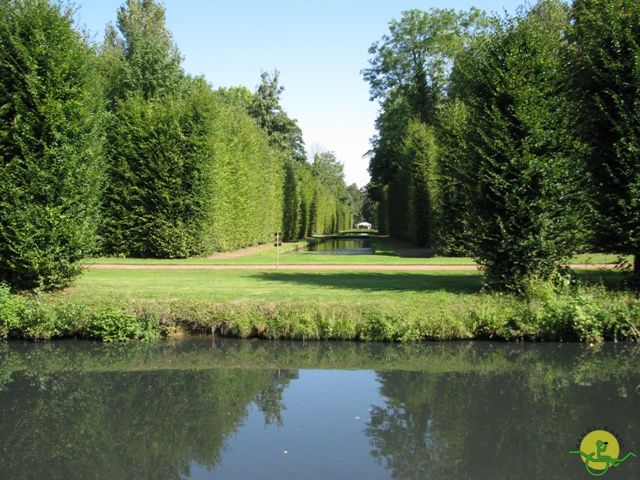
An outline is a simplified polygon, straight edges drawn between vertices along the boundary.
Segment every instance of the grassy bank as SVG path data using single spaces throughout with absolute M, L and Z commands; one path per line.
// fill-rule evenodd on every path
M 635 294 L 615 289 L 621 273 L 582 272 L 578 283 L 558 289 L 543 285 L 525 299 L 480 291 L 481 277 L 478 272 L 358 272 L 191 271 L 141 270 L 134 271 L 94 270 L 86 272 L 75 287 L 59 293 L 34 296 L 16 296 L 3 289 L 0 295 L 0 335 L 13 338 L 42 339 L 74 336 L 107 340 L 151 339 L 188 332 L 244 338 L 408 341 L 486 338 L 512 340 L 577 340 L 595 342 L 610 339 L 640 339 L 640 300 Z

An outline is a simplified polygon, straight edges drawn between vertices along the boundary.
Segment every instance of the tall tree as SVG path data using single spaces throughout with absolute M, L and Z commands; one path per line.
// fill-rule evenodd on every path
M 65 287 L 80 271 L 78 261 L 93 250 L 99 197 L 102 184 L 103 109 L 101 92 L 94 55 L 81 35 L 73 29 L 73 13 L 45 0 L 0 0 L 0 281 L 7 281 L 17 289 Z
M 389 24 L 389 34 L 384 35 L 381 41 L 375 43 L 368 49 L 371 56 L 370 67 L 362 71 L 365 80 L 369 82 L 372 100 L 385 100 L 393 91 L 401 90 L 408 100 L 415 114 L 424 122 L 433 122 L 437 107 L 445 95 L 448 82 L 448 75 L 454 58 L 472 38 L 493 25 L 494 21 L 486 16 L 483 12 L 474 8 L 467 12 L 457 12 L 451 9 L 433 9 L 429 11 L 410 10 L 403 12 L 399 20 L 392 20 Z
M 384 230 L 388 222 L 389 234 L 425 245 L 436 243 L 435 218 L 427 219 L 433 212 L 429 210 L 433 203 L 429 197 L 436 197 L 438 193 L 426 190 L 434 182 L 425 182 L 413 175 L 420 172 L 415 166 L 425 161 L 412 158 L 418 151 L 404 148 L 416 138 L 407 139 L 409 122 L 416 118 L 429 129 L 438 122 L 438 112 L 447 96 L 450 73 L 454 58 L 476 37 L 493 28 L 496 21 L 475 8 L 463 13 L 448 9 L 435 9 L 428 11 L 414 10 L 404 11 L 400 20 L 392 20 L 389 25 L 389 33 L 371 46 L 369 67 L 361 72 L 370 86 L 371 99 L 380 101 L 381 111 L 376 122 L 378 133 L 374 138 L 370 166 L 373 199 L 386 204 L 381 208 L 388 220 L 379 222 Z M 432 155 L 431 162 L 436 172 L 437 157 Z M 435 139 L 430 152 L 435 154 Z M 411 135 L 418 133 L 414 128 Z
M 125 5 L 121 6 L 117 13 L 117 29 L 108 24 L 102 49 L 103 67 L 110 99 L 126 97 L 136 92 L 144 98 L 149 99 L 176 92 L 184 75 L 181 66 L 182 58 L 165 23 L 165 10 L 163 5 L 153 0 L 127 0 Z
M 261 81 L 257 88 L 248 110 L 249 114 L 257 121 L 258 125 L 268 133 L 271 145 L 290 155 L 294 159 L 301 162 L 306 161 L 306 155 L 301 131 L 296 121 L 287 116 L 280 104 L 280 96 L 284 90 L 283 86 L 279 85 L 279 73 L 276 69 L 272 74 L 265 72 L 261 72 Z
M 582 138 L 590 147 L 585 159 L 591 182 L 591 202 L 595 211 L 595 231 L 597 248 L 635 255 L 634 272 L 636 279 L 640 279 L 640 0 L 575 0 L 572 11 L 573 27 L 571 42 L 573 57 L 571 72 L 573 79 L 572 92 L 576 107 L 576 124 Z

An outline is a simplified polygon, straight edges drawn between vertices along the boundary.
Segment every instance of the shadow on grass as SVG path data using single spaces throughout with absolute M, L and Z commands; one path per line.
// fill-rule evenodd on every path
M 631 290 L 632 275 L 630 271 L 618 270 L 576 270 L 574 273 L 576 280 L 587 286 L 601 285 L 608 290 L 617 291 Z
M 436 253 L 435 249 L 431 248 L 417 247 L 406 241 L 386 236 L 381 236 L 373 240 L 375 254 L 394 257 L 407 258 L 429 258 L 434 257 Z
M 406 273 L 391 272 L 387 273 L 373 272 L 262 272 L 254 275 L 262 280 L 295 284 L 301 284 L 319 287 L 341 288 L 368 291 L 366 292 L 385 291 L 407 292 L 446 291 L 452 293 L 475 293 L 481 289 L 481 275 L 474 273 L 468 274 L 448 273 L 444 274 Z

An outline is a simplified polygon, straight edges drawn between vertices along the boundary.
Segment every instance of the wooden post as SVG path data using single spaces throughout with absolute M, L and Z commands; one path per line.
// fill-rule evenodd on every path
M 280 236 L 280 232 L 276 232 L 276 270 L 278 270 L 279 266 L 279 250 Z

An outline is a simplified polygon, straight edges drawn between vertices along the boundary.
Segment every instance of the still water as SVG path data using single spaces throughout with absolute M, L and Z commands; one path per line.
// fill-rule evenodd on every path
M 640 352 L 637 346 L 611 343 L 597 349 L 571 344 L 422 343 L 412 345 L 241 341 L 199 338 L 148 345 L 105 345 L 75 340 L 45 344 L 0 343 L 0 479 L 432 479 L 590 479 L 578 458 L 569 454 L 586 431 L 607 426 L 624 442 L 623 451 L 640 453 Z M 606 474 L 607 479 L 640 479 L 640 458 L 631 459 Z
M 369 254 L 373 253 L 370 239 L 366 238 L 331 238 L 318 243 L 310 244 L 307 248 L 308 251 L 320 253 L 343 254 Z

